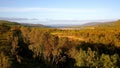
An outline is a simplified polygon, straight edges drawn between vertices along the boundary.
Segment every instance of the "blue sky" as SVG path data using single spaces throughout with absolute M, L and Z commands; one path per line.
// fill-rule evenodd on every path
M 91 21 L 95 20 L 102 20 L 119 19 L 120 17 L 120 7 L 119 9 L 120 4 L 120 0 L 0 0 L 0 19 L 12 19 L 14 21 L 24 22 L 33 23 L 50 24 L 82 24 L 87 21 L 87 22 L 91 20 Z M 73 22 L 70 22 L 71 21 Z

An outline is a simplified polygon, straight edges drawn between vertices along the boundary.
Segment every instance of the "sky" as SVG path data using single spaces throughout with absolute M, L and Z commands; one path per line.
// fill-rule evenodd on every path
M 85 22 L 101 20 L 101 21 L 108 20 L 120 19 L 120 0 L 0 0 L 0 19 L 2 19 L 14 21 L 30 23 L 50 24 L 84 24 Z

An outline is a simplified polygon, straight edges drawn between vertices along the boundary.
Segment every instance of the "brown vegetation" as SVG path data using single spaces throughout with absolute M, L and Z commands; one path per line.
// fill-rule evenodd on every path
M 118 68 L 120 67 L 119 62 L 120 64 L 120 32 L 119 28 L 113 27 L 104 27 L 98 26 L 100 27 L 93 30 L 93 29 L 72 30 L 64 30 L 49 28 L 41 28 L 20 26 L 14 25 L 15 26 L 7 25 L 2 25 L 4 24 L 0 25 L 0 67 L 3 68 L 47 68 L 81 68 L 85 67 L 96 68 Z

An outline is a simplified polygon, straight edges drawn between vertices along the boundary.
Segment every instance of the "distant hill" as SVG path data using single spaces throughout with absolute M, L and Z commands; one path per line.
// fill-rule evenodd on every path
M 20 25 L 20 24 L 16 22 L 12 22 L 4 20 L 0 20 L 0 24 L 9 25 L 9 26 L 16 25 Z
M 120 27 L 120 20 L 116 20 L 118 21 L 108 22 L 107 22 L 95 25 L 95 27 L 102 27 L 107 28 L 110 27 L 108 28 L 114 27 L 118 27 L 116 28 Z
M 69 27 L 71 28 L 77 28 L 90 27 L 119 27 L 120 25 L 120 20 L 115 21 L 105 22 L 92 22 L 81 25 L 73 26 Z
M 93 26 L 103 24 L 108 22 L 91 22 L 89 23 L 84 24 L 81 26 Z
M 0 20 L 0 24 L 2 24 L 10 26 L 19 25 L 23 26 L 36 27 L 48 27 L 41 24 L 35 24 L 23 23 L 12 22 L 4 20 Z
M 25 23 L 21 23 L 21 25 L 32 27 L 49 27 L 41 24 L 35 24 Z

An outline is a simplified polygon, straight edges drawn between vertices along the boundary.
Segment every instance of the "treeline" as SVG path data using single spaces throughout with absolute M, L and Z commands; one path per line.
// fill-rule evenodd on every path
M 73 30 L 67 31 L 50 28 L 36 28 L 20 26 L 11 26 L 13 27 L 6 25 L 0 25 L 0 67 L 3 68 L 119 68 L 120 66 L 120 49 L 119 44 L 120 30 L 116 28 L 116 29 L 107 30 L 107 29 L 83 30 Z M 59 33 L 62 35 L 71 36 L 82 37 L 86 39 L 85 41 L 76 40 L 72 39 L 72 40 L 67 37 L 59 37 Z M 53 34 L 54 33 L 58 33 L 58 34 Z

